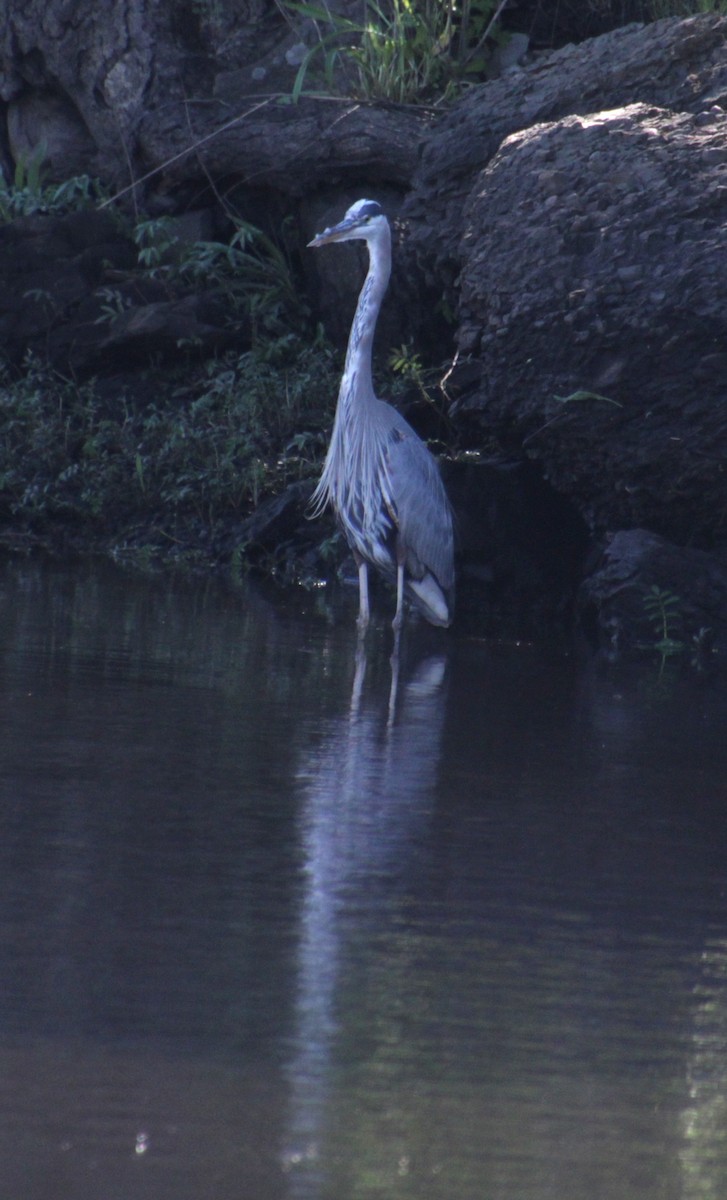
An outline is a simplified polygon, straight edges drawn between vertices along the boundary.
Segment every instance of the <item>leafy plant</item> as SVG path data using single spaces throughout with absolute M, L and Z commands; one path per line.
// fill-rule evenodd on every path
M 422 363 L 421 356 L 416 352 L 412 350 L 411 344 L 403 344 L 390 352 L 388 362 L 391 369 L 405 380 L 414 384 L 426 399 L 431 399 L 426 386 L 426 373 Z
M 207 364 L 198 380 L 178 386 L 167 404 L 157 405 L 147 411 L 135 437 L 134 482 L 142 487 L 145 503 L 178 521 L 190 519 L 210 525 L 233 514 L 244 515 L 257 505 L 261 497 L 315 472 L 324 449 L 323 416 L 317 408 L 322 383 L 332 372 L 332 354 L 321 349 L 288 346 L 287 362 L 271 364 L 253 350 L 240 355 L 231 354 Z M 309 430 L 305 440 L 300 429 Z
M 232 303 L 252 318 L 254 339 L 261 333 L 280 335 L 291 327 L 299 329 L 307 322 L 310 311 L 296 283 L 291 261 L 286 249 L 290 220 L 283 222 L 279 240 L 275 240 L 253 225 L 238 218 L 235 222 L 235 231 L 229 243 L 196 243 L 182 262 L 180 268 L 183 275 L 192 279 L 209 277 L 210 271 L 224 287 Z
M 139 265 L 145 268 L 151 277 L 155 277 L 163 272 L 168 272 L 174 265 L 169 253 L 179 245 L 179 240 L 174 230 L 174 222 L 168 216 L 141 221 L 136 224 L 133 231 L 133 237 L 137 247 Z
M 97 181 L 86 175 L 73 177 L 59 184 L 43 184 L 43 166 L 46 156 L 46 148 L 42 144 L 28 160 L 19 159 L 16 165 L 12 183 L 3 182 L 0 186 L 0 222 L 6 222 L 38 212 L 61 213 L 91 206 L 101 196 L 101 187 Z
M 96 325 L 107 324 L 112 325 L 118 316 L 131 306 L 129 298 L 124 296 L 119 289 L 108 287 L 98 289 L 98 295 L 104 301 L 100 306 L 100 316 L 95 320 Z
M 562 405 L 569 404 L 574 402 L 591 401 L 596 401 L 606 403 L 619 408 L 623 408 L 623 404 L 617 401 L 598 393 L 583 389 L 579 389 L 571 393 L 566 396 L 554 395 L 554 399 Z
M 387 100 L 404 104 L 449 98 L 465 78 L 483 73 L 487 64 L 486 42 L 493 32 L 507 0 L 406 0 L 364 0 L 364 19 L 356 21 L 311 0 L 283 0 L 286 9 L 313 22 L 318 33 L 318 42 L 308 50 L 299 67 L 292 94 L 294 101 L 299 98 L 312 65 L 321 60 L 323 79 L 328 90 L 334 90 L 337 70 L 354 95 L 369 100 Z
M 152 277 L 183 285 L 202 283 L 222 291 L 234 316 L 247 315 L 251 321 L 253 341 L 267 338 L 275 341 L 287 331 L 303 329 L 311 312 L 296 284 L 292 264 L 286 248 L 290 221 L 283 221 L 278 241 L 251 224 L 238 218 L 234 220 L 234 232 L 229 242 L 213 241 L 183 242 L 176 233 L 173 220 L 164 217 L 138 223 L 134 230 L 139 262 Z
M 436 417 L 436 423 L 428 418 L 425 436 L 433 440 L 441 440 L 447 447 L 448 453 L 452 452 L 455 439 L 455 432 L 448 414 L 449 398 L 447 391 L 447 377 L 452 363 L 429 366 L 425 366 L 419 353 L 415 351 L 410 342 L 393 349 L 388 356 L 387 365 L 393 374 L 385 383 L 386 393 L 396 400 L 400 399 L 411 402 L 413 390 L 431 409 L 430 417 Z
M 668 590 L 653 584 L 646 593 L 643 599 L 644 608 L 648 619 L 652 625 L 657 639 L 653 648 L 664 656 L 682 652 L 685 647 L 684 642 L 674 636 L 682 624 L 681 600 L 679 596 Z

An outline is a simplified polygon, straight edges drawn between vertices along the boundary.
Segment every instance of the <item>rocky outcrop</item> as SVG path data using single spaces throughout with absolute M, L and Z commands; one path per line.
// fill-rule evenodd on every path
M 637 648 L 656 649 L 666 655 L 687 651 L 703 666 L 715 651 L 722 660 L 727 652 L 727 556 L 709 554 L 692 548 L 680 548 L 646 530 L 634 529 L 615 534 L 607 543 L 594 570 L 580 588 L 578 600 L 581 622 L 614 655 Z
M 457 339 L 465 381 L 451 411 L 473 443 L 492 437 L 506 452 L 533 460 L 560 495 L 569 498 L 596 537 L 641 527 L 674 543 L 663 563 L 675 567 L 684 546 L 685 568 L 675 572 L 674 591 L 689 608 L 689 548 L 716 549 L 727 543 L 727 274 L 724 269 L 724 227 L 727 216 L 727 18 L 712 16 L 622 30 L 554 54 L 526 70 L 470 92 L 431 132 L 401 217 L 409 223 L 408 249 L 431 284 L 439 280 L 457 313 Z M 622 612 L 618 646 L 644 645 L 640 630 Z M 596 586 L 590 596 L 590 612 L 605 600 L 605 591 Z M 589 622 L 590 629 L 602 640 L 607 618 Z
M 466 402 L 506 446 L 537 460 L 555 489 L 570 497 L 595 531 L 642 526 L 681 542 L 709 546 L 719 530 L 714 517 L 724 506 L 727 451 L 727 275 L 724 269 L 724 227 L 727 216 L 727 113 L 714 106 L 700 114 L 674 114 L 648 105 L 636 106 L 544 124 L 507 138 L 480 180 L 466 211 L 468 249 L 461 279 L 459 342 L 481 362 L 481 381 Z M 475 234 L 487 226 L 486 239 Z
M 167 42 L 163 35 L 165 16 L 163 4 L 149 5 L 143 0 L 102 0 L 92 5 L 83 0 L 49 4 L 39 0 L 30 0 L 21 6 L 12 6 L 5 15 L 0 46 L 0 94 L 8 109 L 9 150 L 16 162 L 28 159 L 45 140 L 45 159 L 57 179 L 85 171 L 120 180 L 134 154 L 134 131 L 144 104 L 148 101 L 156 67 L 162 65 L 156 49 Z M 171 86 L 179 74 L 176 63 L 168 62 L 166 77 Z
M 5 359 L 19 365 L 28 352 L 62 367 L 71 366 L 75 347 L 82 342 L 100 344 L 105 335 L 102 326 L 95 323 L 100 315 L 102 302 L 100 292 L 112 269 L 130 271 L 136 262 L 135 246 L 123 235 L 110 215 L 85 211 L 54 218 L 40 212 L 0 226 L 0 335 Z
M 410 244 L 423 272 L 429 271 L 450 290 L 451 303 L 457 304 L 456 280 L 469 248 L 461 242 L 466 232 L 464 214 L 471 199 L 479 188 L 481 175 L 507 136 L 573 115 L 587 115 L 639 103 L 657 106 L 668 111 L 698 114 L 717 104 L 727 105 L 727 18 L 713 15 L 681 20 L 671 18 L 645 26 L 628 26 L 577 45 L 568 45 L 483 86 L 472 88 L 436 122 L 423 140 L 420 159 L 403 212 L 411 221 Z M 487 239 L 487 222 L 476 231 L 478 238 Z

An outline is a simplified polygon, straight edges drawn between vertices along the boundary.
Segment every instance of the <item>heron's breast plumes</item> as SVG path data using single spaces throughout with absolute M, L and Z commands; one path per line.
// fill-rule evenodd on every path
M 312 498 L 313 510 L 316 514 L 330 503 L 339 519 L 351 547 L 367 560 L 390 572 L 395 566 L 394 540 L 396 512 L 386 469 L 386 435 L 377 418 L 378 401 L 372 399 L 372 405 L 364 409 L 360 402 L 352 403 L 353 385 L 347 392 L 342 388 L 328 452 L 321 478 Z

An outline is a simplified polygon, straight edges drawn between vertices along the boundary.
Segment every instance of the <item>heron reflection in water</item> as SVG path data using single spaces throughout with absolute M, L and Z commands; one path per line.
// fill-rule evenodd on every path
M 297 950 L 295 1025 L 287 1067 L 290 1107 L 281 1162 L 287 1177 L 290 1200 L 345 1194 L 339 1187 L 341 1146 L 336 1141 L 337 1112 L 346 1097 L 347 1048 L 362 1010 L 348 1010 L 342 1000 L 352 974 L 374 968 L 381 960 L 382 938 L 389 938 L 388 951 L 394 963 L 407 942 L 396 934 L 422 869 L 421 848 L 434 813 L 446 703 L 446 657 L 433 655 L 417 663 L 402 681 L 396 712 L 392 712 L 392 696 L 375 654 L 367 661 L 375 676 L 366 684 L 367 657 L 359 653 L 352 695 L 326 723 L 303 753 L 296 775 L 300 795 L 299 830 L 304 879 Z
M 309 244 L 314 247 L 356 239 L 367 242 L 369 267 L 359 298 L 351 329 L 330 444 L 321 478 L 312 499 L 315 514 L 331 503 L 358 566 L 360 606 L 358 624 L 362 633 L 369 622 L 368 565 L 373 564 L 386 578 L 396 581 L 397 601 L 393 626 L 397 636 L 402 626 L 405 595 L 433 625 L 444 626 L 451 624 L 454 594 L 453 527 L 451 510 L 435 459 L 408 423 L 391 405 L 375 397 L 372 378 L 372 347 L 377 318 L 391 273 L 391 234 L 388 220 L 377 202 L 363 199 L 351 205 L 340 223 L 321 232 Z

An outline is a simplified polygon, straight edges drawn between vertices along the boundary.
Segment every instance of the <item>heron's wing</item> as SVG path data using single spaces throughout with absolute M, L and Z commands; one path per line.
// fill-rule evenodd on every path
M 446 592 L 453 586 L 454 576 L 452 515 L 437 463 L 424 444 L 399 414 L 395 415 L 386 443 L 386 468 L 393 516 L 397 524 L 400 538 L 406 551 L 407 568 L 414 577 L 421 577 L 425 571 L 430 571 Z

